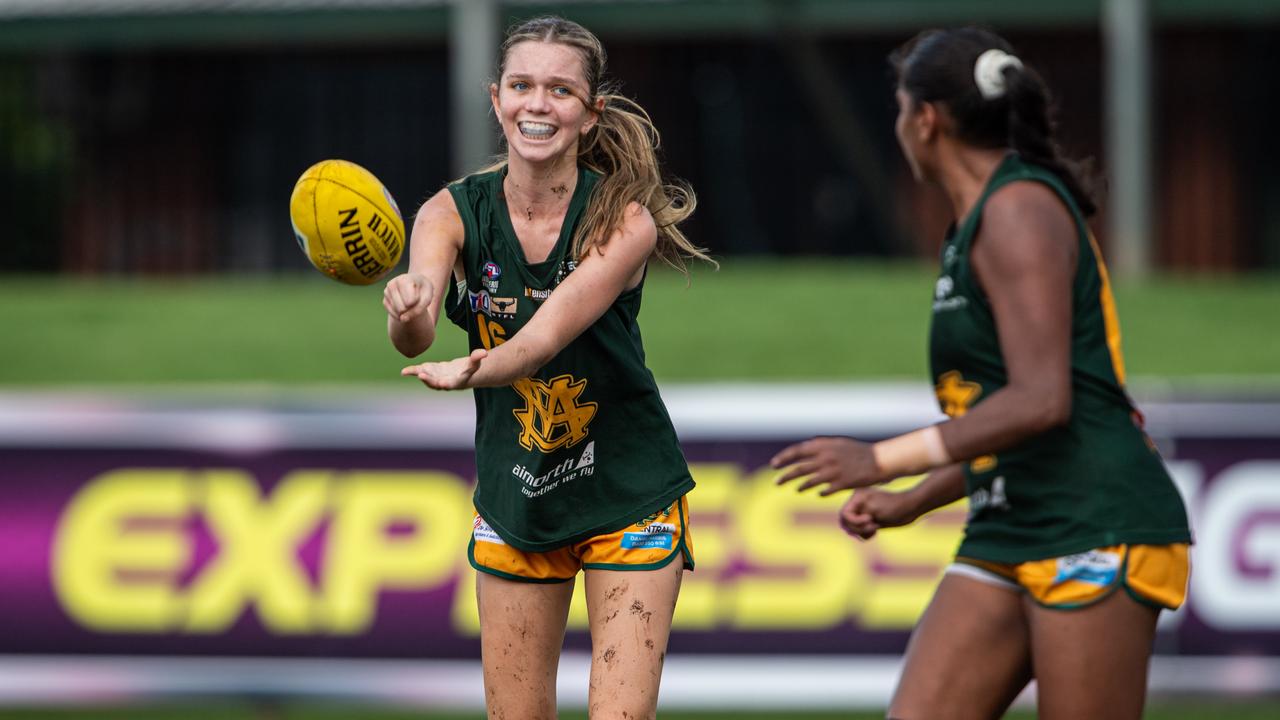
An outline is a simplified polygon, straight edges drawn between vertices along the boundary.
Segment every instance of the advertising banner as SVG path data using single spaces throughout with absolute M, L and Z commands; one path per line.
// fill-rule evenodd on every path
M 115 655 L 452 659 L 479 656 L 473 573 L 465 557 L 473 525 L 470 399 L 414 410 L 403 402 L 369 402 L 354 410 L 321 406 L 259 407 L 11 398 L 0 420 L 0 653 L 8 655 Z M 928 396 L 904 391 L 810 388 L 776 393 L 753 415 L 745 416 L 732 389 L 719 389 L 719 401 L 693 390 L 668 397 L 697 486 L 689 500 L 697 569 L 685 578 L 673 627 L 672 650 L 685 654 L 898 654 L 959 541 L 966 513 L 963 501 L 864 543 L 844 535 L 834 519 L 842 497 L 825 498 L 776 487 L 767 459 L 787 443 L 824 431 L 877 439 L 932 420 Z M 1157 650 L 1164 655 L 1280 655 L 1280 417 L 1273 406 L 1238 409 L 1276 422 L 1235 423 L 1222 420 L 1225 409 L 1156 403 L 1145 409 L 1192 514 L 1196 540 L 1189 607 L 1162 620 Z M 575 600 L 567 646 L 587 649 L 585 603 Z

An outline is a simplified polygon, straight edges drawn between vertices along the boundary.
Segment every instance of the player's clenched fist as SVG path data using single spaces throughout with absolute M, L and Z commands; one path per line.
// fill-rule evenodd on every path
M 434 289 L 431 282 L 423 275 L 411 272 L 400 275 L 388 282 L 384 291 L 383 304 L 391 317 L 402 322 L 408 322 L 424 314 L 434 295 Z
M 848 534 L 865 540 L 872 538 L 880 528 L 899 527 L 913 522 L 920 514 L 911 492 L 893 492 L 875 488 L 857 489 L 840 510 L 840 524 Z

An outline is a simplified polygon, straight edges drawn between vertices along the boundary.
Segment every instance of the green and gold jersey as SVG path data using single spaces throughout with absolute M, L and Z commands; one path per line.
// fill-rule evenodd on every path
M 600 318 L 533 375 L 504 387 L 475 389 L 477 485 L 473 501 L 478 512 L 507 544 L 528 552 L 543 552 L 619 529 L 671 504 L 695 486 L 651 372 L 646 368 L 638 320 L 643 284 L 622 293 Z M 576 265 L 571 253 L 572 238 L 599 176 L 582 168 L 556 244 L 546 261 L 527 263 L 510 219 L 502 188 L 505 170 L 470 176 L 448 186 L 466 230 L 461 259 L 466 277 L 450 290 L 446 303 L 450 319 L 467 331 L 471 349 L 496 347 L 519 331 Z
M 972 271 L 970 253 L 988 197 L 999 188 L 1014 181 L 1039 181 L 1053 190 L 1070 211 L 1078 229 L 1079 258 L 1074 279 L 1071 342 L 1072 413 L 1069 422 L 1004 451 L 972 460 L 965 471 L 971 513 L 959 555 L 999 562 L 1023 562 L 1124 543 L 1161 544 L 1191 540 L 1183 503 L 1151 441 L 1141 428 L 1141 419 L 1125 391 L 1118 321 L 1105 266 L 1083 216 L 1060 178 L 1012 153 L 998 167 L 968 217 L 950 231 L 942 250 L 941 272 L 935 287 L 930 343 L 931 371 L 942 411 L 957 418 L 1007 384 L 1007 374 L 990 305 Z

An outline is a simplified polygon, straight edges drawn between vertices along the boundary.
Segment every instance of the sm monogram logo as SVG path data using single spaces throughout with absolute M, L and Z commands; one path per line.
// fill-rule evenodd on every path
M 571 375 L 560 375 L 547 382 L 533 378 L 524 378 L 513 383 L 513 387 L 525 401 L 525 408 L 512 411 L 523 427 L 519 439 L 522 446 L 529 450 L 538 449 L 545 454 L 563 447 L 572 447 L 587 436 L 589 424 L 597 412 L 597 402 L 578 402 L 578 398 L 586 390 L 587 380 L 575 381 Z
M 941 375 L 935 388 L 935 392 L 945 414 L 953 418 L 963 416 L 982 394 L 982 387 L 977 383 L 965 381 L 960 372 L 952 370 Z

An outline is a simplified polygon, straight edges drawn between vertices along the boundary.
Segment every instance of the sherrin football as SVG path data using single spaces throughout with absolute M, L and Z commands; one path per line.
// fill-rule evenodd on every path
M 398 263 L 404 244 L 404 224 L 397 204 L 381 182 L 369 171 L 355 163 L 338 159 L 328 159 L 313 165 L 304 172 L 294 187 L 290 204 L 292 226 L 299 244 L 313 266 L 337 281 L 352 285 L 366 285 L 376 282 Z

